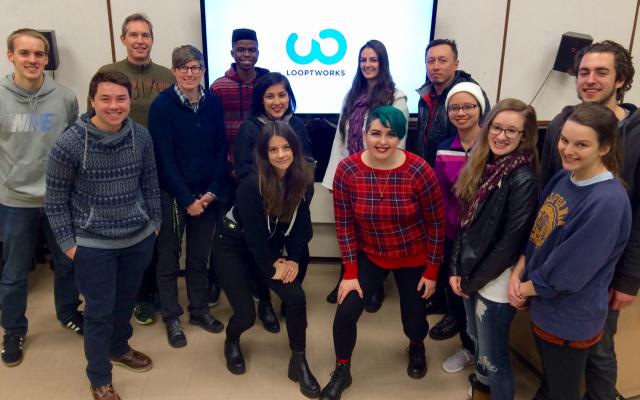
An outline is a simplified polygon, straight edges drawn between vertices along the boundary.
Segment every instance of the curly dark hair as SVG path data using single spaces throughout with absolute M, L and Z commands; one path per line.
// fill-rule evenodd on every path
M 616 81 L 623 81 L 624 83 L 616 92 L 616 98 L 619 102 L 623 99 L 625 92 L 631 88 L 635 71 L 632 60 L 632 55 L 628 50 L 614 41 L 606 40 L 605 41 L 594 43 L 579 50 L 576 54 L 572 73 L 577 75 L 583 56 L 589 53 L 612 53 L 614 56 L 614 61 L 616 73 Z

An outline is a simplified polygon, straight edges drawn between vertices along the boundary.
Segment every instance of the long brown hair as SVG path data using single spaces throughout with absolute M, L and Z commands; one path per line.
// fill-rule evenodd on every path
M 602 105 L 590 102 L 585 102 L 574 107 L 572 114 L 566 119 L 576 123 L 593 129 L 596 133 L 599 148 L 608 146 L 609 150 L 601 159 L 606 168 L 618 178 L 620 174 L 622 158 L 621 149 L 619 145 L 618 120 L 613 112 L 608 108 Z
M 367 41 L 360 49 L 358 53 L 358 67 L 350 89 L 347 95 L 341 114 L 339 122 L 339 129 L 341 142 L 345 143 L 347 135 L 346 129 L 346 125 L 352 115 L 354 102 L 361 94 L 367 90 L 368 84 L 360 68 L 360 58 L 363 50 L 367 48 L 371 49 L 376 53 L 378 60 L 378 68 L 379 72 L 376 78 L 376 83 L 371 92 L 367 95 L 367 100 L 369 104 L 369 111 L 381 105 L 390 105 L 394 102 L 395 90 L 395 84 L 391 75 L 387 50 L 383 43 L 375 39 Z
M 533 154 L 532 166 L 536 169 L 538 164 L 537 141 L 538 136 L 536 112 L 534 108 L 517 99 L 508 98 L 501 101 L 491 108 L 491 111 L 483 123 L 481 132 L 471 152 L 469 161 L 462 170 L 454 186 L 455 193 L 458 198 L 465 200 L 470 201 L 473 197 L 480 184 L 480 180 L 488 160 L 492 155 L 488 140 L 489 128 L 496 116 L 503 111 L 513 111 L 521 113 L 524 118 L 524 132 L 520 143 L 517 149 L 529 149 Z
M 283 222 L 289 222 L 298 204 L 303 198 L 314 178 L 313 165 L 305 159 L 300 142 L 295 132 L 285 121 L 271 121 L 264 124 L 259 134 L 255 148 L 255 158 L 259 181 L 260 191 L 262 196 L 265 215 L 270 215 L 278 218 Z M 293 160 L 284 177 L 281 181 L 279 176 L 269 161 L 269 140 L 275 136 L 283 137 L 288 143 L 293 153 Z

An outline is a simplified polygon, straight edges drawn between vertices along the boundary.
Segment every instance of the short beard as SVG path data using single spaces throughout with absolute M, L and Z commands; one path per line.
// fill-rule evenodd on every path
M 617 104 L 617 89 L 614 88 L 612 92 L 607 95 L 604 99 L 600 101 L 596 101 L 596 103 L 601 105 L 606 106 L 608 105 L 610 100 L 613 98 L 616 104 Z M 586 102 L 585 101 L 580 95 L 580 91 L 581 90 L 577 89 L 577 96 L 582 102 Z

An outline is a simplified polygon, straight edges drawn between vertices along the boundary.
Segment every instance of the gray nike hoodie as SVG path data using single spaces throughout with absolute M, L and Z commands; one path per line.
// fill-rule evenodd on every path
M 37 91 L 31 92 L 16 85 L 13 77 L 11 73 L 0 81 L 0 203 L 6 206 L 32 208 L 43 206 L 45 187 L 45 178 L 48 154 L 54 142 L 63 131 L 78 118 L 78 104 L 75 94 L 69 89 L 59 84 L 46 75 L 43 84 Z

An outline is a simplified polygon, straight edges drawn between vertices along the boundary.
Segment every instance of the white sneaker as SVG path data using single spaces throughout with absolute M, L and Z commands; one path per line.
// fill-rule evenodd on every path
M 467 367 L 474 364 L 475 359 L 472 353 L 465 349 L 461 349 L 446 359 L 443 363 L 442 367 L 446 372 L 451 373 L 456 373 L 461 371 Z

